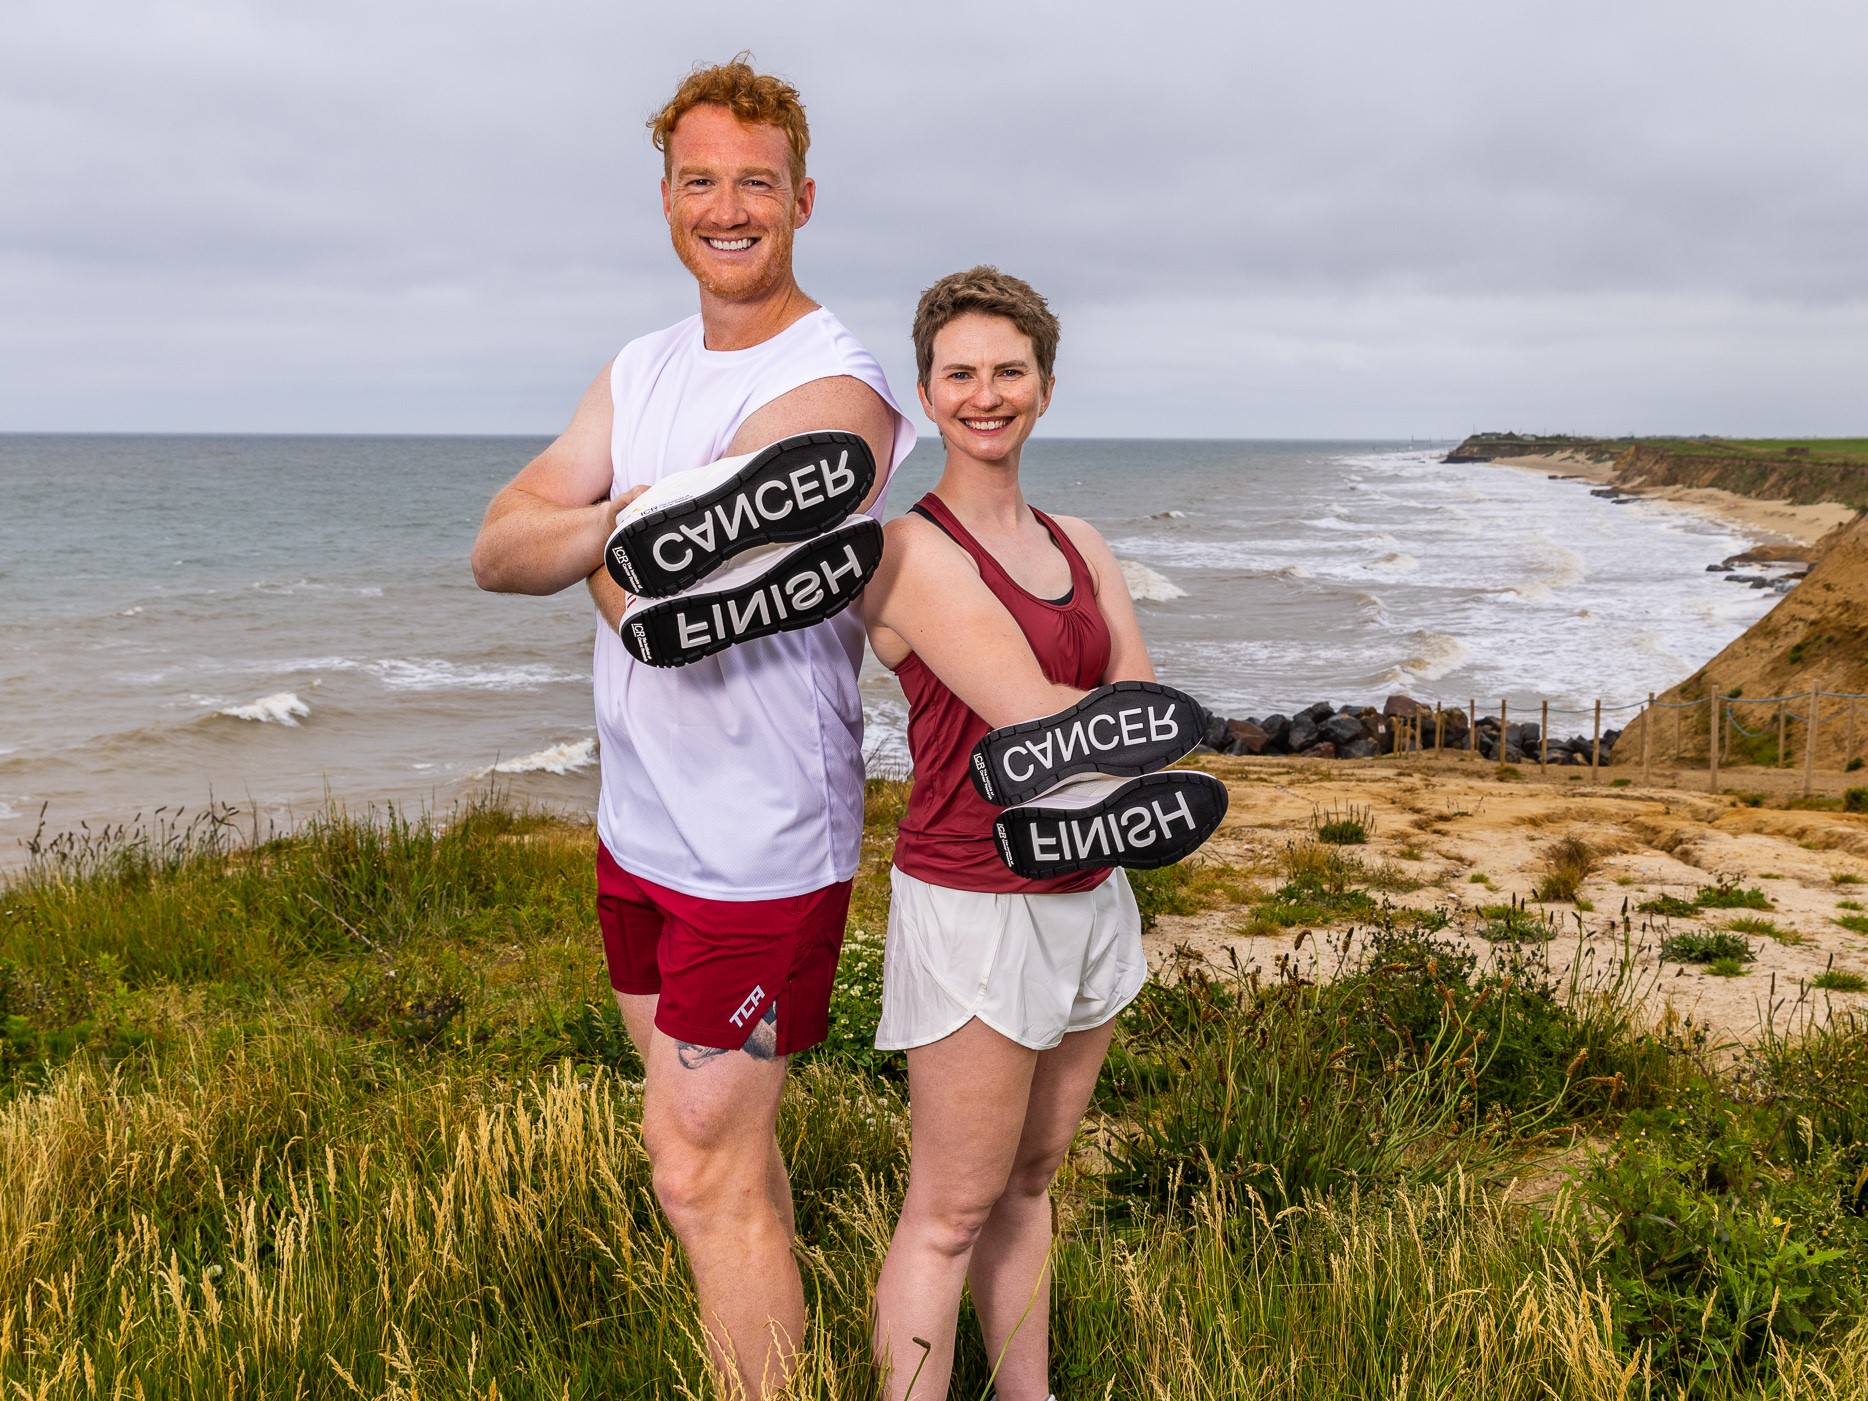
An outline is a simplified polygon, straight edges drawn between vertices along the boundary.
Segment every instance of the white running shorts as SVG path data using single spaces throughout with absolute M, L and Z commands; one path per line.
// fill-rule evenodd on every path
M 1124 871 L 1118 869 L 1092 891 L 1028 895 L 965 891 L 930 884 L 896 869 L 891 871 L 892 898 L 886 939 L 881 1018 L 875 1040 L 878 1050 L 905 1050 L 941 1040 L 975 1017 L 1008 1038 L 1036 1051 L 1056 1047 L 1067 1032 L 1091 1029 L 1110 1020 L 1138 995 L 1147 977 L 1139 911 Z

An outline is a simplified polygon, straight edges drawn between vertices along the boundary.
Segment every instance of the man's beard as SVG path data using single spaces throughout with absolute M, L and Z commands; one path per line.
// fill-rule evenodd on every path
M 765 255 L 758 264 L 745 267 L 730 281 L 719 278 L 714 267 L 703 261 L 704 256 L 690 240 L 693 236 L 685 234 L 670 224 L 671 241 L 678 257 L 706 294 L 724 300 L 740 300 L 755 296 L 774 287 L 786 277 L 790 269 L 794 231 L 789 224 L 761 232 L 758 245 Z

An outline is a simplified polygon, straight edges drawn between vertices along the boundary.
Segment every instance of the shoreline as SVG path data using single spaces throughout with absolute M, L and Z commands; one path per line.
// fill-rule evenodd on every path
M 1580 453 L 1562 452 L 1490 459 L 1493 465 L 1540 472 L 1547 477 L 1575 478 L 1594 486 L 1612 486 L 1628 496 L 1680 506 L 1755 537 L 1757 545 L 1771 547 L 1793 546 L 1814 552 L 1817 545 L 1836 530 L 1856 519 L 1857 511 L 1835 501 L 1803 506 L 1784 500 L 1764 500 L 1742 496 L 1719 488 L 1625 486 L 1617 480 L 1613 461 L 1594 460 Z

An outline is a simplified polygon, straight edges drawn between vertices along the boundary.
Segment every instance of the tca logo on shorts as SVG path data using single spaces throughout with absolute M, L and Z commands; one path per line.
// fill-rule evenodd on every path
M 742 1027 L 756 1010 L 765 997 L 764 991 L 761 985 L 755 987 L 729 1019 L 735 1027 Z

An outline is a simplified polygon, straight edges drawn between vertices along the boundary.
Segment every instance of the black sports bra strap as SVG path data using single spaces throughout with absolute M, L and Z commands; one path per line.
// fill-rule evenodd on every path
M 933 524 L 957 544 L 966 549 L 965 544 L 949 528 L 921 503 L 918 502 L 910 508 L 910 513 L 916 514 Z

